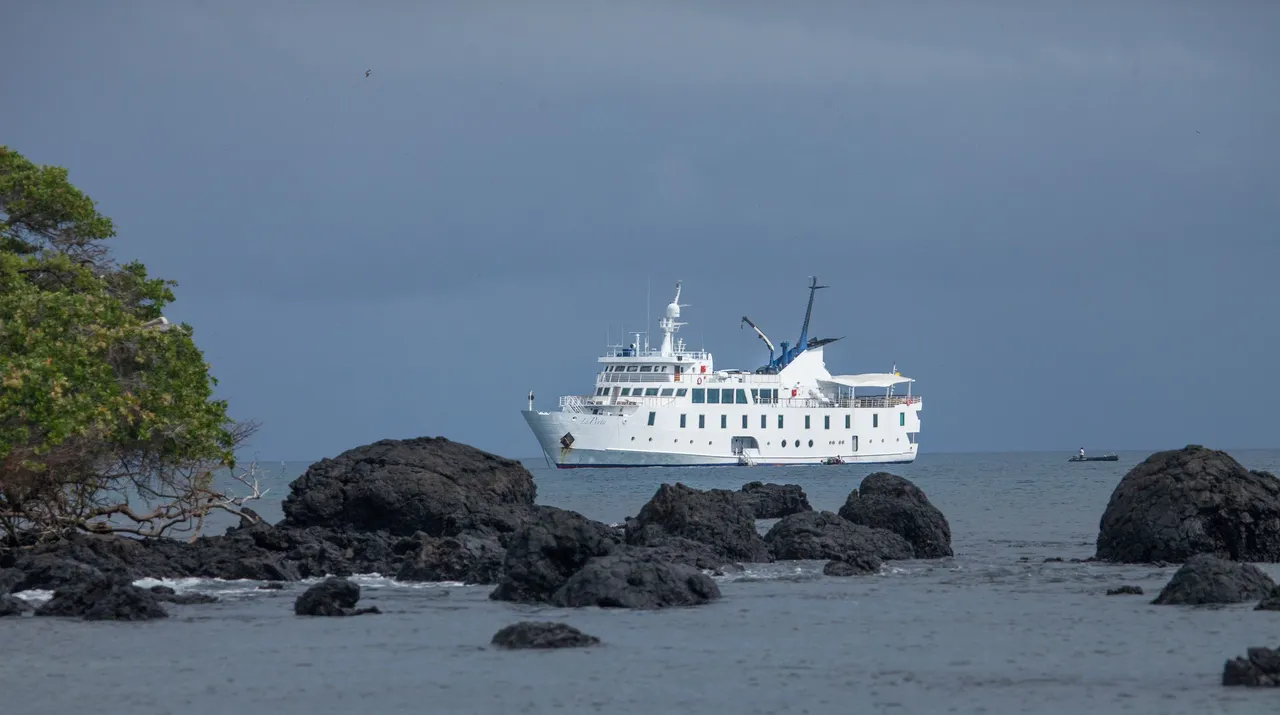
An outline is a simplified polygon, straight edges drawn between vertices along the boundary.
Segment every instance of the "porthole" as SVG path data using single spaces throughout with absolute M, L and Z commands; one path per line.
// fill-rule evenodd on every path
M 787 443 L 785 440 L 781 442 L 780 443 L 780 447 L 785 448 Z
M 808 443 L 808 445 L 811 449 L 813 446 L 813 440 L 809 440 Z
M 631 441 L 634 441 L 635 439 L 635 438 L 633 435 L 631 438 Z
M 794 445 L 797 449 L 800 445 L 800 441 L 797 439 L 798 440 L 795 440 Z

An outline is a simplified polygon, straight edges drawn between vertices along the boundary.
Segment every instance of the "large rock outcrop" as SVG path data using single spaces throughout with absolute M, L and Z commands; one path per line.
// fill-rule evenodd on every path
M 1247 649 L 1247 656 L 1226 661 L 1222 681 L 1223 686 L 1266 687 L 1280 687 L 1280 646 L 1274 649 L 1259 647 Z
M 858 489 L 851 492 L 838 515 L 853 523 L 887 530 L 902 536 L 911 544 L 916 558 L 929 559 L 953 556 L 949 523 L 943 514 L 930 502 L 925 493 L 909 480 L 886 472 L 876 472 L 864 478 Z
M 296 615 L 305 616 L 314 616 L 337 617 L 381 613 L 377 607 L 357 608 L 356 605 L 360 598 L 360 588 L 358 584 L 342 578 L 330 577 L 310 587 L 296 599 L 294 609 Z
M 720 597 L 718 586 L 710 577 L 691 567 L 662 560 L 643 549 L 628 548 L 609 555 L 592 559 L 568 580 L 552 599 L 553 604 L 565 607 L 595 606 L 605 608 L 654 609 L 705 604 Z
M 619 547 L 621 539 L 618 531 L 575 512 L 551 507 L 540 507 L 538 515 L 515 535 L 504 558 L 504 575 L 498 586 L 489 596 L 495 600 L 531 603 L 550 602 L 558 590 L 592 558 L 609 554 Z
M 778 519 L 789 515 L 813 510 L 804 491 L 799 485 L 766 483 L 755 481 L 745 484 L 739 491 L 740 498 L 753 513 L 756 519 Z
M 914 559 L 913 547 L 901 536 L 889 531 L 853 523 L 829 511 L 792 514 L 778 521 L 763 538 L 777 560 L 847 560 L 855 554 L 870 554 L 882 560 Z
M 1189 558 L 1178 570 L 1153 602 L 1159 605 L 1189 605 L 1230 604 L 1262 599 L 1276 586 L 1273 580 L 1254 565 L 1224 560 L 1210 554 L 1201 554 Z
M 1197 554 L 1211 554 L 1237 561 L 1280 562 L 1280 479 L 1266 472 L 1248 470 L 1224 452 L 1194 445 L 1181 449 L 1155 453 L 1129 471 L 1115 489 L 1101 519 L 1096 554 L 1098 560 L 1131 563 L 1164 561 L 1180 563 Z
M 738 493 L 726 490 L 701 491 L 679 484 L 662 484 L 652 498 L 626 526 L 626 541 L 634 546 L 664 546 L 664 536 L 677 537 L 705 545 L 728 562 L 766 562 L 771 560 L 769 550 L 755 528 L 755 514 Z
M 165 618 L 169 615 L 160 605 L 153 594 L 133 585 L 129 579 L 114 573 L 99 578 L 83 580 L 56 590 L 52 598 L 36 610 L 35 616 L 78 617 L 87 620 L 108 620 L 135 621 Z
M 517 530 L 535 501 L 536 490 L 531 474 L 517 461 L 500 457 L 447 439 L 426 437 L 406 440 L 384 440 L 349 450 L 335 458 L 318 461 L 291 484 L 291 493 L 282 503 L 288 526 L 317 526 L 374 531 L 384 530 L 396 536 L 410 536 L 420 531 L 434 537 L 453 536 L 466 532 L 508 533 Z

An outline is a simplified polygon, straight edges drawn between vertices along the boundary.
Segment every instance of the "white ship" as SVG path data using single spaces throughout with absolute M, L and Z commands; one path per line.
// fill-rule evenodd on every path
M 715 370 L 711 352 L 688 350 L 676 334 L 681 326 L 680 282 L 659 326 L 663 334 L 661 347 L 654 351 L 638 337 L 630 347 L 610 347 L 601 358 L 593 395 L 560 396 L 558 411 L 535 411 L 532 391 L 524 416 L 549 461 L 558 467 L 610 467 L 907 463 L 917 455 L 922 399 L 910 393 L 913 380 L 900 375 L 895 367 L 890 373 L 831 375 L 824 364 L 824 348 L 839 338 L 809 339 L 808 330 L 816 290 L 822 288 L 814 278 L 799 340 L 793 347 L 784 341 L 776 358 L 774 344 L 745 315 L 741 321 L 753 329 L 770 350 L 769 364 L 754 370 Z M 905 395 L 894 395 L 895 387 L 906 384 Z

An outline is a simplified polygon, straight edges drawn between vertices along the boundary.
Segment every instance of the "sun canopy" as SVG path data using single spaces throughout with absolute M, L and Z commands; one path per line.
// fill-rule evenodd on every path
M 885 388 L 899 384 L 913 382 L 915 380 L 893 373 L 869 373 L 865 374 L 832 376 L 828 379 L 819 381 L 854 388 L 862 387 L 877 388 Z

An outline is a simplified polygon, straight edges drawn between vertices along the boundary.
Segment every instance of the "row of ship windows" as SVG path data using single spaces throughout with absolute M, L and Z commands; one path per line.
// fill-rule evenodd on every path
M 657 366 L 643 365 L 618 365 L 616 366 L 607 366 L 604 371 L 607 372 L 656 372 L 663 373 L 668 371 L 668 366 L 662 365 Z
M 745 390 L 729 388 L 720 389 L 692 388 L 691 402 L 695 404 L 753 404 L 759 402 L 776 402 L 779 396 L 777 389 L 750 389 L 750 401 Z M 637 388 L 623 387 L 620 391 L 620 396 L 639 396 L 684 397 L 687 393 L 687 388 Z M 606 396 L 612 388 L 608 387 L 598 387 L 595 392 L 595 396 Z
M 823 429 L 831 429 L 831 415 L 823 415 Z M 684 429 L 687 425 L 687 414 L 679 414 L 679 426 Z M 720 415 L 720 426 L 723 430 L 728 428 L 728 420 L 727 415 Z M 656 412 L 649 411 L 647 425 L 654 426 L 656 418 Z M 768 420 L 766 415 L 760 415 L 760 429 L 767 429 Z M 741 425 L 744 430 L 749 428 L 748 415 L 741 415 Z M 777 429 L 784 429 L 784 415 L 777 415 Z M 811 429 L 811 415 L 804 415 L 804 429 Z M 851 429 L 851 415 L 844 415 L 844 429 Z M 705 415 L 698 415 L 698 428 L 705 428 Z M 872 428 L 878 428 L 878 414 L 872 413 Z M 905 426 L 905 412 L 899 412 L 899 426 Z
M 673 396 L 680 397 L 684 397 L 687 393 L 687 388 L 642 388 L 638 387 L 634 388 L 625 387 L 620 389 L 620 396 L 656 396 L 669 397 Z M 601 396 L 607 395 L 612 388 L 606 387 L 596 389 L 595 396 Z

